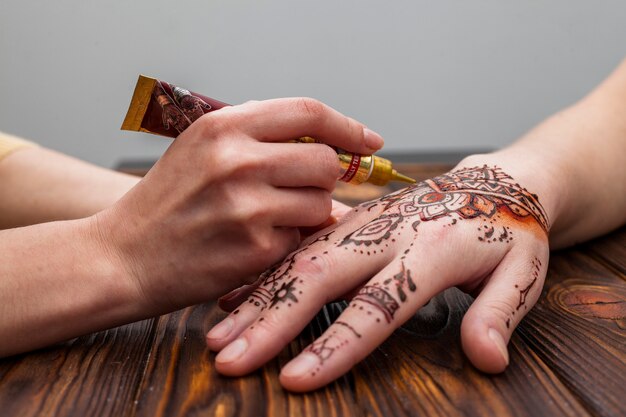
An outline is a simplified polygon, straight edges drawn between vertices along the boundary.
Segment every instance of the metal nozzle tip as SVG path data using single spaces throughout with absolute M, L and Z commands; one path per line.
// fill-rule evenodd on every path
M 405 182 L 413 184 L 417 182 L 415 179 L 409 177 L 397 172 L 397 170 L 394 174 L 393 180 Z

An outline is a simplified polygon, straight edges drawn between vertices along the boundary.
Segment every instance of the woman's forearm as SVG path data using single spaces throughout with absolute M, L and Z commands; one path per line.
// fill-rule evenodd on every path
M 495 153 L 471 158 L 491 161 L 495 164 L 516 165 L 522 170 L 513 176 L 523 181 L 539 195 L 550 216 L 550 244 L 552 248 L 562 248 L 606 233 L 626 223 L 626 60 L 607 80 L 581 101 L 551 117 L 532 130 L 516 143 Z
M 0 161 L 0 229 L 22 226 L 50 221 L 81 218 L 89 216 L 111 205 L 138 182 L 139 178 L 105 169 L 44 148 L 27 148 L 15 152 Z

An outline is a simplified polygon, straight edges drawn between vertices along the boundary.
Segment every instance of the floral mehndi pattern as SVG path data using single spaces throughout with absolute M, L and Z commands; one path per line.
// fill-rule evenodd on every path
M 513 181 L 511 177 L 496 167 L 484 166 L 457 170 L 425 181 L 384 197 L 378 201 L 384 206 L 383 213 L 378 218 L 345 237 L 339 246 L 351 244 L 369 246 L 373 244 L 377 245 L 390 238 L 394 230 L 408 219 L 418 217 L 410 223 L 415 232 L 420 222 L 435 220 L 444 217 L 452 217 L 452 226 L 459 220 L 476 218 L 491 219 L 500 215 L 500 211 L 507 211 L 516 218 L 533 218 L 547 234 L 548 226 L 547 216 L 536 195 L 532 194 Z M 478 238 L 482 241 L 510 240 L 510 228 L 504 227 L 497 237 L 492 237 L 496 229 L 487 227 L 489 232 Z M 368 205 L 368 211 L 374 206 Z
M 381 214 L 366 224 L 344 236 L 334 237 L 335 230 L 326 233 L 293 253 L 282 262 L 262 275 L 260 285 L 249 298 L 247 302 L 261 309 L 279 309 L 282 305 L 289 307 L 298 302 L 302 294 L 303 279 L 293 273 L 293 266 L 299 258 L 315 248 L 319 242 L 327 242 L 334 238 L 333 245 L 363 256 L 376 256 L 389 248 L 403 232 L 406 227 L 412 229 L 412 240 L 402 253 L 398 270 L 383 280 L 364 285 L 351 300 L 349 308 L 361 310 L 365 314 L 374 318 L 377 323 L 392 323 L 398 310 L 419 288 L 404 260 L 412 253 L 420 223 L 445 219 L 444 227 L 452 227 L 462 221 L 480 219 L 481 223 L 477 224 L 477 241 L 490 244 L 509 244 L 514 238 L 514 232 L 506 219 L 536 224 L 547 234 L 549 224 L 547 216 L 536 195 L 530 193 L 499 168 L 485 165 L 480 167 L 462 168 L 422 182 L 356 207 L 355 211 L 365 210 L 369 212 L 375 209 L 381 210 Z M 337 350 L 349 343 L 349 339 L 338 334 L 336 329 L 330 334 L 315 342 L 305 350 L 318 356 L 321 365 Z M 541 266 L 539 259 L 534 258 L 532 264 L 533 281 L 518 287 L 520 295 L 519 304 L 512 313 L 526 306 L 526 297 L 538 278 Z M 359 332 L 350 326 L 351 332 L 360 337 Z M 506 322 L 507 328 L 511 323 L 509 318 Z

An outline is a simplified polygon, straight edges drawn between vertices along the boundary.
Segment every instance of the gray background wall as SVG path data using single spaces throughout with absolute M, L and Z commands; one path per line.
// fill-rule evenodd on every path
M 314 1 L 276 0 L 183 0 L 65 0 L 47 1 L 0 0 L 0 130 L 31 138 L 47 146 L 110 167 L 121 159 L 158 157 L 166 148 L 168 140 L 119 130 L 138 73 L 151 75 L 231 103 L 283 96 L 313 96 L 362 121 L 386 136 L 388 152 L 488 148 L 504 146 L 551 113 L 575 101 L 601 80 L 626 56 L 626 2 L 622 0 L 586 1 L 579 0 L 519 1 L 318 0 Z

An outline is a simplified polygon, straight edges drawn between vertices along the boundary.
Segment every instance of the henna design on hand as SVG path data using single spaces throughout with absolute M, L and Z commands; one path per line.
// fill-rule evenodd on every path
M 419 183 L 373 201 L 361 204 L 354 210 L 372 212 L 377 209 L 382 212 L 371 221 L 332 243 L 337 247 L 350 248 L 356 253 L 375 255 L 382 252 L 404 235 L 403 229 L 411 227 L 413 231 L 413 242 L 417 237 L 418 227 L 422 223 L 446 218 L 450 220 L 443 227 L 454 226 L 464 220 L 479 219 L 485 223 L 479 224 L 477 240 L 482 242 L 509 244 L 514 238 L 514 233 L 509 225 L 503 222 L 505 218 L 537 224 L 546 234 L 549 228 L 548 218 L 536 195 L 530 193 L 499 168 L 485 165 L 481 167 L 462 168 Z M 384 321 L 391 323 L 399 309 L 417 289 L 410 270 L 405 265 L 406 256 L 413 250 L 411 242 L 400 258 L 401 266 L 400 271 L 381 282 L 375 282 L 364 286 L 350 302 L 350 307 L 371 315 L 377 313 L 376 322 Z M 332 230 L 291 254 L 281 263 L 262 274 L 260 287 L 253 292 L 248 301 L 262 310 L 297 303 L 302 292 L 299 286 L 303 281 L 292 272 L 296 261 L 319 242 L 327 242 L 336 230 Z M 334 330 L 330 335 L 315 342 L 306 349 L 319 357 L 321 366 L 339 348 L 348 343 L 348 339 L 339 338 Z M 532 262 L 535 267 L 534 278 L 520 293 L 519 303 L 512 315 L 526 304 L 527 297 L 538 278 L 541 263 L 536 257 Z M 346 322 L 336 321 L 339 326 L 348 327 L 357 339 L 362 335 Z M 318 258 L 314 256 L 309 259 L 313 261 Z M 506 323 L 508 328 L 510 322 L 509 318 Z
M 478 227 L 478 241 L 490 243 L 510 243 L 514 234 L 510 226 L 498 224 L 500 212 L 516 219 L 532 218 L 546 232 L 548 228 L 547 216 L 536 195 L 530 193 L 499 168 L 484 166 L 480 167 L 464 168 L 433 178 L 370 202 L 362 203 L 356 210 L 363 209 L 370 211 L 382 206 L 382 213 L 376 218 L 337 241 L 336 245 L 345 249 L 352 247 L 354 252 L 370 255 L 382 252 L 395 240 L 394 235 L 400 236 L 405 225 L 410 225 L 415 232 L 413 238 L 417 238 L 417 228 L 422 222 L 435 221 L 442 218 L 452 218 L 448 226 L 454 226 L 460 220 L 482 218 L 485 224 Z M 293 265 L 301 254 L 320 242 L 328 242 L 335 229 L 318 237 L 307 245 L 294 252 L 283 261 L 262 274 L 260 287 L 250 296 L 248 302 L 263 309 L 267 306 L 279 307 L 275 304 L 283 301 L 298 302 L 298 294 L 303 293 L 296 288 L 298 283 L 292 273 Z M 390 289 L 388 280 L 384 285 L 363 287 L 354 299 L 371 305 L 382 312 L 386 321 L 390 322 L 399 306 L 408 297 L 403 285 Z M 414 292 L 414 285 L 409 271 L 403 265 L 394 281 L 407 283 L 409 292 Z M 401 261 L 405 259 L 411 247 L 404 251 Z M 283 290 L 287 298 L 277 295 L 279 289 Z M 288 287 L 282 283 L 289 280 Z
M 362 245 L 369 246 L 373 244 L 379 244 L 390 237 L 392 233 L 403 219 L 401 216 L 381 216 L 346 237 L 340 244 L 340 246 L 350 243 L 357 245 Z
M 288 300 L 292 302 L 299 302 L 296 293 L 302 294 L 302 291 L 298 290 L 295 285 L 298 278 L 291 275 L 291 271 L 298 256 L 302 254 L 318 243 L 330 241 L 330 236 L 335 232 L 334 230 L 319 236 L 307 245 L 291 253 L 289 256 L 266 271 L 260 277 L 261 283 L 249 297 L 247 302 L 263 310 L 268 306 L 278 309 L 277 303 Z M 283 282 L 288 279 L 291 280 L 287 283 Z M 289 301 L 286 306 L 292 306 Z
M 379 245 L 385 240 L 390 239 L 396 229 L 408 220 L 415 232 L 420 222 L 437 220 L 443 217 L 456 216 L 450 225 L 456 224 L 458 220 L 465 220 L 481 217 L 491 223 L 478 230 L 484 234 L 477 239 L 486 242 L 503 242 L 508 243 L 513 239 L 510 227 L 504 226 L 497 231 L 493 225 L 500 212 L 505 212 L 516 219 L 533 218 L 547 234 L 548 227 L 547 216 L 536 195 L 530 193 L 497 167 L 485 167 L 464 168 L 422 182 L 381 198 L 377 201 L 383 205 L 383 212 L 378 218 L 349 234 L 341 241 L 340 246 L 350 245 Z

